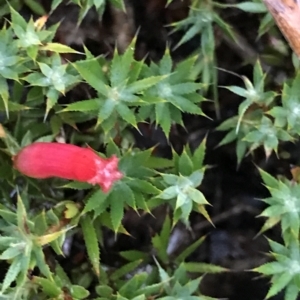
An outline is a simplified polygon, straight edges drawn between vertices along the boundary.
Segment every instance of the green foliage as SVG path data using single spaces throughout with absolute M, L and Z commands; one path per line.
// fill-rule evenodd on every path
M 160 233 L 153 237 L 152 242 L 153 247 L 156 251 L 157 257 L 164 265 L 168 265 L 168 269 L 164 269 L 156 259 L 154 259 L 156 266 L 154 265 L 149 274 L 145 271 L 135 273 L 135 269 L 152 260 L 152 257 L 147 253 L 134 250 L 124 251 L 119 254 L 129 262 L 114 272 L 107 278 L 102 278 L 101 284 L 96 289 L 97 293 L 105 299 L 146 299 L 155 296 L 155 299 L 177 299 L 182 296 L 185 299 L 213 300 L 213 298 L 199 294 L 199 287 L 202 276 L 192 280 L 188 277 L 188 272 L 197 274 L 202 273 L 218 273 L 226 271 L 226 269 L 213 265 L 202 263 L 198 264 L 193 262 L 184 263 L 184 260 L 199 247 L 205 238 L 200 238 L 194 242 L 181 253 L 177 257 L 173 258 L 167 255 L 167 250 L 172 232 L 170 218 L 166 217 L 163 227 Z M 114 296 L 114 292 L 107 283 L 113 279 L 118 284 L 118 294 Z M 124 279 L 124 276 L 129 273 L 134 274 L 129 280 Z
M 15 0 L 9 1 L 1 0 L 0 3 L 0 17 L 2 17 L 6 15 L 10 12 L 10 6 L 17 10 L 17 11 L 21 9 L 25 6 L 28 8 L 33 12 L 38 15 L 46 15 L 46 12 L 44 8 L 38 1 L 32 0 L 24 0 L 26 1 L 19 0 Z
M 33 22 L 32 18 L 28 23 L 25 20 L 17 11 L 10 7 L 12 23 L 10 27 L 4 26 L 0 33 L 1 46 L 0 48 L 1 60 L 0 83 L 0 95 L 2 99 L 7 116 L 9 116 L 9 111 L 20 111 L 26 109 L 26 107 L 10 103 L 9 98 L 9 91 L 8 80 L 12 80 L 16 82 L 25 84 L 24 79 L 32 86 L 41 87 L 38 91 L 47 97 L 47 105 L 45 118 L 49 112 L 56 104 L 61 93 L 63 94 L 72 86 L 79 83 L 79 76 L 69 71 L 68 62 L 62 65 L 61 58 L 57 53 L 72 53 L 77 52 L 67 46 L 61 45 L 57 43 L 52 43 L 57 27 L 52 25 L 48 30 L 43 29 L 45 21 L 40 22 Z M 47 51 L 54 53 L 48 58 Z M 35 91 L 33 87 L 31 91 Z
M 193 280 L 190 280 L 187 275 L 187 271 L 182 263 L 174 273 L 171 278 L 160 265 L 158 265 L 160 277 L 161 281 L 164 282 L 163 288 L 167 295 L 158 299 L 163 300 L 175 300 L 182 297 L 182 298 L 190 300 L 194 300 L 198 299 L 203 300 L 211 300 L 214 298 L 203 296 L 204 295 L 198 296 L 193 296 L 198 289 L 200 283 L 202 278 L 200 277 Z
M 95 228 L 94 228 L 92 220 L 89 215 L 86 215 L 81 218 L 81 226 L 87 248 L 87 252 L 94 270 L 97 276 L 99 277 L 100 275 L 100 252 L 99 248 L 98 239 Z
M 205 166 L 203 166 L 203 162 L 205 150 L 205 139 L 198 148 L 192 154 L 189 148 L 186 148 L 180 156 L 174 153 L 174 174 L 161 174 L 164 184 L 166 187 L 157 197 L 164 200 L 169 200 L 174 209 L 174 219 L 173 217 L 174 226 L 180 219 L 188 225 L 189 216 L 193 209 L 201 213 L 209 220 L 209 218 L 204 206 L 205 205 L 209 204 L 202 192 L 197 189 L 200 185 L 203 179 L 205 170 Z
M 253 13 L 262 13 L 267 12 L 267 10 L 264 4 L 260 2 L 256 1 L 251 2 L 249 1 L 244 1 L 246 2 L 242 2 L 234 4 L 229 5 L 231 4 L 224 5 L 224 7 L 235 7 L 242 10 L 246 12 Z
M 155 186 L 156 184 L 154 178 L 155 172 L 145 166 L 146 162 L 150 159 L 151 153 L 151 149 L 144 151 L 139 151 L 134 149 L 130 149 L 123 154 L 119 164 L 119 168 L 124 175 L 123 179 L 117 182 L 108 194 L 103 193 L 101 190 L 97 190 L 88 197 L 84 211 L 87 212 L 93 210 L 96 216 L 99 216 L 106 211 L 106 209 L 110 207 L 111 211 L 110 215 L 112 228 L 115 232 L 119 231 L 125 208 L 130 207 L 137 211 L 139 209 L 150 211 L 147 204 L 147 200 L 158 194 L 160 190 Z M 110 155 L 114 153 L 109 151 Z
M 273 178 L 270 179 L 270 175 L 261 170 L 262 177 L 272 197 L 262 200 L 270 206 L 264 210 L 260 215 L 272 219 L 280 220 L 282 229 L 282 233 L 287 245 L 291 239 L 292 240 L 299 236 L 300 224 L 300 215 L 297 208 L 299 206 L 300 196 L 299 198 L 300 189 L 300 185 L 292 181 L 278 181 Z
M 280 222 L 284 245 L 278 243 L 271 240 L 269 242 L 274 260 L 252 270 L 271 277 L 271 286 L 266 298 L 267 299 L 278 294 L 281 290 L 285 289 L 285 299 L 292 300 L 296 300 L 299 292 L 299 278 L 300 274 L 299 261 L 300 250 L 299 243 L 300 218 L 299 209 L 299 195 L 300 187 L 299 183 L 294 181 L 283 180 L 278 180 L 273 177 L 261 169 L 260 172 L 261 176 L 270 193 L 270 197 L 262 200 L 269 206 L 259 215 L 268 219 L 260 232 L 264 232 Z
M 47 105 L 45 117 L 46 118 L 49 112 L 54 106 L 57 103 L 60 93 L 65 94 L 66 90 L 70 87 L 77 83 L 79 78 L 67 72 L 67 65 L 62 65 L 60 57 L 57 55 L 53 55 L 50 62 L 49 60 L 48 65 L 44 63 L 39 63 L 39 72 L 32 73 L 24 78 L 31 86 L 37 86 L 43 88 L 43 92 L 47 98 Z
M 299 248 L 299 240 L 295 237 L 291 242 L 289 246 L 285 246 L 271 240 L 269 240 L 269 244 L 271 248 L 273 257 L 275 261 L 267 263 L 253 270 L 255 271 L 268 276 L 272 276 L 272 285 L 266 297 L 268 299 L 277 294 L 282 290 L 285 289 L 285 299 L 290 300 L 296 300 L 298 296 L 299 292 L 300 267 L 299 264 L 300 255 Z
M 278 107 L 274 105 L 276 93 L 272 91 L 265 91 L 265 75 L 262 70 L 259 60 L 255 66 L 253 73 L 253 84 L 247 77 L 242 77 L 246 88 L 242 88 L 237 86 L 224 87 L 239 96 L 246 99 L 239 105 L 238 112 L 238 116 L 235 116 L 223 122 L 216 130 L 225 131 L 230 130 L 219 144 L 221 146 L 236 140 L 236 152 L 239 165 L 247 150 L 252 151 L 263 145 L 267 158 L 273 151 L 277 151 L 279 141 L 289 141 L 293 140 L 292 133 L 286 126 L 279 126 L 278 121 L 274 120 L 270 118 L 271 112 Z M 273 107 L 271 111 L 267 111 L 272 107 Z
M 272 108 L 269 112 L 270 115 L 274 117 L 275 121 L 275 126 L 278 126 L 280 128 L 285 128 L 290 134 L 294 136 L 299 135 L 300 131 L 300 117 L 298 112 L 300 103 L 299 87 L 300 81 L 300 74 L 299 72 L 293 81 L 290 86 L 285 82 L 282 93 L 282 106 L 276 106 Z
M 151 63 L 149 67 L 144 67 L 143 73 L 146 78 L 149 77 L 160 78 L 159 81 L 145 92 L 145 98 L 156 104 L 146 106 L 142 106 L 139 112 L 139 116 L 144 120 L 149 119 L 157 124 L 161 126 L 166 136 L 169 136 L 170 129 L 173 122 L 183 125 L 182 116 L 182 112 L 194 114 L 204 115 L 199 105 L 203 101 L 203 97 L 197 92 L 204 86 L 200 83 L 195 82 L 198 74 L 192 71 L 195 67 L 195 56 L 180 63 L 173 69 L 173 65 L 169 50 L 167 50 L 158 64 Z
M 237 140 L 236 151 L 239 164 L 248 149 L 251 152 L 260 146 L 264 147 L 267 158 L 274 149 L 276 152 L 280 141 L 293 141 L 299 134 L 299 119 L 298 115 L 299 97 L 299 85 L 300 75 L 298 74 L 290 85 L 285 82 L 281 98 L 282 106 L 277 106 L 274 102 L 276 94 L 272 91 L 264 92 L 264 76 L 259 63 L 257 61 L 253 76 L 253 84 L 247 79 L 243 78 L 247 89 L 244 89 L 237 86 L 227 87 L 226 88 L 245 99 L 239 106 L 238 117 L 235 116 L 223 122 L 217 129 L 223 131 L 230 129 L 219 145 L 223 145 Z
M 77 29 L 92 8 L 101 21 L 106 7 L 110 4 L 109 14 L 118 9 L 126 13 L 123 0 L 73 0 L 69 1 L 51 0 L 47 12 L 40 1 L 26 0 L 0 1 L 1 30 L 0 35 L 0 262 L 4 271 L 0 289 L 0 299 L 67 299 L 124 300 L 158 299 L 162 300 L 189 299 L 209 300 L 214 298 L 202 295 L 199 287 L 204 274 L 227 272 L 226 268 L 199 261 L 192 261 L 192 254 L 199 249 L 205 238 L 192 232 L 191 214 L 199 214 L 212 224 L 206 207 L 213 201 L 202 188 L 208 167 L 205 163 L 206 152 L 213 150 L 206 145 L 206 136 L 199 145 L 189 136 L 183 145 L 173 140 L 179 127 L 187 131 L 189 127 L 186 121 L 189 117 L 202 118 L 215 114 L 220 118 L 216 53 L 220 34 L 229 37 L 230 43 L 236 43 L 235 31 L 221 17 L 220 9 L 236 8 L 249 13 L 267 13 L 265 6 L 258 0 L 227 4 L 208 1 L 192 0 L 187 17 L 168 25 L 182 35 L 174 49 L 167 47 L 157 60 L 138 59 L 139 31 L 128 46 L 114 48 L 106 55 L 92 54 L 87 45 L 74 49 L 64 43 L 58 24 L 48 25 L 48 17 L 62 6 L 74 5 L 78 7 Z M 225 134 L 218 147 L 235 142 L 238 166 L 247 154 L 254 154 L 256 149 L 263 148 L 268 159 L 274 151 L 278 157 L 282 143 L 299 141 L 300 131 L 300 72 L 296 71 L 295 77 L 285 81 L 281 92 L 270 85 L 269 77 L 262 68 L 263 63 L 258 60 L 254 64 L 252 80 L 241 75 L 242 85 L 222 86 L 239 100 L 238 110 L 216 128 Z M 283 176 L 279 180 L 259 168 L 262 181 L 271 195 L 262 200 L 267 206 L 259 216 L 266 218 L 260 234 L 280 223 L 283 240 L 282 244 L 269 240 L 273 260 L 252 270 L 271 277 L 271 287 L 266 297 L 270 298 L 284 289 L 286 300 L 296 300 L 300 289 L 299 280 L 300 183 L 298 175 L 289 180 Z M 58 178 L 34 179 L 21 174 L 14 169 L 12 159 L 27 144 L 42 142 L 62 142 L 91 147 L 103 157 L 118 156 L 120 170 L 124 176 L 106 193 L 96 186 L 83 182 L 68 182 Z M 152 214 L 157 208 L 166 215 L 160 230 L 156 228 L 149 239 L 148 249 L 132 249 L 110 253 L 106 248 L 112 236 L 117 240 L 122 235 L 130 235 L 124 221 L 132 213 L 142 216 Z M 140 145 L 133 133 L 144 131 L 144 138 L 149 139 L 151 129 L 156 131 L 159 126 L 172 152 L 168 158 L 161 153 L 158 146 Z M 193 240 L 171 253 L 170 248 L 175 227 L 181 224 L 192 233 Z M 198 47 L 193 55 L 174 59 L 177 50 L 199 37 Z M 259 37 L 274 25 L 269 13 L 260 17 Z M 73 239 L 81 242 L 78 256 L 70 258 L 66 249 Z M 102 254 L 118 257 L 118 261 L 105 265 Z M 23 13 L 28 10 L 41 17 L 36 19 Z M 168 0 L 165 7 L 172 9 L 173 1 Z
M 202 47 L 202 50 L 210 50 L 204 53 L 211 56 L 214 50 L 214 40 L 212 34 L 211 36 L 213 23 L 216 23 L 224 32 L 232 37 L 235 37 L 229 25 L 222 20 L 219 15 L 214 9 L 214 5 L 220 6 L 212 1 L 208 1 L 204 2 L 202 1 L 196 0 L 192 1 L 192 5 L 189 12 L 189 16 L 183 20 L 172 24 L 175 27 L 173 32 L 184 29 L 188 29 L 179 42 L 176 47 L 178 47 L 184 43 L 185 43 L 197 35 L 201 33 L 201 39 L 209 44 L 209 46 L 207 45 Z
M 201 50 L 198 56 L 198 67 L 201 72 L 201 81 L 206 91 L 209 85 L 213 85 L 213 91 L 217 117 L 219 117 L 219 107 L 217 90 L 215 87 L 217 84 L 217 78 L 215 52 L 216 44 L 215 46 L 214 29 L 215 24 L 231 39 L 235 39 L 235 36 L 229 24 L 222 20 L 219 15 L 215 10 L 216 3 L 210 0 L 208 1 L 194 0 L 191 5 L 188 17 L 183 20 L 176 22 L 171 25 L 174 27 L 173 32 L 184 30 L 185 32 L 183 36 L 176 46 L 176 48 L 187 42 L 196 36 L 200 37 Z
M 149 105 L 156 102 L 163 102 L 163 99 L 145 96 L 145 91 L 158 83 L 168 75 L 153 76 L 149 75 L 142 78 L 140 75 L 142 67 L 142 62 L 135 61 L 133 56 L 134 52 L 135 41 L 134 39 L 125 52 L 121 55 L 115 52 L 112 60 L 106 68 L 109 68 L 110 72 L 103 72 L 104 66 L 97 58 L 77 62 L 73 65 L 85 81 L 97 91 L 98 97 L 94 99 L 84 100 L 70 104 L 61 112 L 68 112 L 72 111 L 83 112 L 87 112 L 97 117 L 97 126 L 101 125 L 106 134 L 113 129 L 116 123 L 125 122 L 137 128 L 137 120 L 135 114 L 135 108 L 144 105 Z
M 3 234 L 0 238 L 2 255 L 0 255 L 0 259 L 6 261 L 12 260 L 1 286 L 1 295 L 14 295 L 16 292 L 21 298 L 22 290 L 26 284 L 31 285 L 28 278 L 29 271 L 36 267 L 39 268 L 40 272 L 46 278 L 41 278 L 41 287 L 43 287 L 43 281 L 47 287 L 46 295 L 58 295 L 63 293 L 61 289 L 56 286 L 56 281 L 45 259 L 42 247 L 50 243 L 54 251 L 61 249 L 62 238 L 71 227 L 67 228 L 60 228 L 58 218 L 54 211 L 42 212 L 31 220 L 29 219 L 23 202 L 21 196 L 18 196 L 17 211 L 10 211 L 2 207 L 0 210 L 1 231 Z M 17 291 L 10 292 L 9 288 L 15 280 L 18 285 Z M 58 227 L 55 229 L 53 221 L 56 217 Z M 24 293 L 29 293 L 25 289 Z M 33 282 L 38 279 L 34 278 Z

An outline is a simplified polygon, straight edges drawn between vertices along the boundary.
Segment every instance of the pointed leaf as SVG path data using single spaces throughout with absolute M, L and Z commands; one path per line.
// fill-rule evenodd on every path
M 71 227 L 66 229 L 65 229 L 48 234 L 42 236 L 36 237 L 36 239 L 35 240 L 38 245 L 43 246 L 48 244 L 54 241 L 55 241 L 69 230 L 73 227 Z
M 87 253 L 93 267 L 93 269 L 97 276 L 98 278 L 100 275 L 100 249 L 98 243 L 97 235 L 91 218 L 87 213 L 85 216 L 81 217 L 80 222 L 87 251 Z
M 34 247 L 33 248 L 33 252 L 36 262 L 36 264 L 42 274 L 47 277 L 47 278 L 52 280 L 52 275 L 49 267 L 46 261 L 44 253 L 41 247 L 40 246 L 36 246 Z
M 0 260 L 9 260 L 14 258 L 24 252 L 24 247 L 20 247 L 20 245 L 17 246 L 13 247 L 11 247 L 7 248 L 0 256 Z
M 170 131 L 172 123 L 172 120 L 169 108 L 169 105 L 165 103 L 157 103 L 155 106 L 155 120 L 158 125 L 160 125 L 163 131 L 167 138 L 168 138 Z
M 187 99 L 178 95 L 174 95 L 174 96 L 170 98 L 170 102 L 179 109 L 184 112 L 190 113 L 193 114 L 203 115 L 203 113 L 201 109 L 198 105 L 196 105 Z
M 128 123 L 132 125 L 133 127 L 137 128 L 136 118 L 135 115 L 130 108 L 128 108 L 125 104 L 121 103 L 119 103 L 116 107 L 116 109 L 122 118 L 124 120 Z
M 51 51 L 57 53 L 67 53 L 84 54 L 82 53 L 77 51 L 66 45 L 58 43 L 56 43 L 50 42 L 38 48 L 41 50 L 47 51 Z
M 9 91 L 7 82 L 5 78 L 0 78 L 0 95 L 2 99 L 5 109 L 7 117 L 9 117 L 9 103 L 8 105 L 9 99 Z
M 106 200 L 109 194 L 105 193 L 100 189 L 99 189 L 91 195 L 88 199 L 83 211 L 82 214 L 84 214 L 92 210 L 105 203 Z
M 89 100 L 84 100 L 76 102 L 70 104 L 65 108 L 60 112 L 75 111 L 79 111 L 83 112 L 96 111 L 100 109 L 100 99 L 91 99 Z
M 204 161 L 205 154 L 206 150 L 206 138 L 204 138 L 200 144 L 194 152 L 192 158 L 193 163 L 194 167 L 194 169 L 201 169 L 203 165 Z
M 212 221 L 210 216 L 207 211 L 204 205 L 197 205 L 197 209 L 199 213 L 203 215 L 208 222 L 214 227 L 215 227 L 215 226 Z
M 276 281 L 272 282 L 271 288 L 270 288 L 266 297 L 266 299 L 268 299 L 276 295 L 289 284 L 293 277 L 293 275 L 288 272 L 284 272 L 276 278 Z
M 202 182 L 202 181 L 204 177 L 204 172 L 202 170 L 199 170 L 195 171 L 188 177 L 191 182 L 193 183 L 193 187 L 197 188 Z
M 110 215 L 113 228 L 114 232 L 117 233 L 120 226 L 121 226 L 121 222 L 124 214 L 124 203 L 123 205 L 124 200 L 122 195 L 118 193 L 113 190 L 110 195 L 109 194 L 108 200 L 110 204 L 111 210 Z
M 169 185 L 176 185 L 179 178 L 179 176 L 172 174 L 161 174 L 161 177 L 162 175 L 164 181 Z
M 141 264 L 143 260 L 138 260 L 129 263 L 119 268 L 114 272 L 111 274 L 110 279 L 115 281 L 116 280 L 121 278 L 129 273 L 133 271 Z
M 55 298 L 59 296 L 61 293 L 61 291 L 57 284 L 53 282 L 48 279 L 36 276 L 33 276 L 32 281 L 42 287 L 44 293 L 52 298 L 55 297 Z
M 126 91 L 130 93 L 138 93 L 146 90 L 151 87 L 155 85 L 164 79 L 168 77 L 167 75 L 162 75 L 164 76 L 154 76 L 139 80 L 133 83 L 126 88 Z
M 73 299 L 86 299 L 90 294 L 90 292 L 83 287 L 78 285 L 72 285 L 70 289 L 71 296 L 75 298 Z
M 179 173 L 183 175 L 184 176 L 188 176 L 192 173 L 193 169 L 193 163 L 191 159 L 187 153 L 185 149 L 180 156 L 178 162 L 178 167 Z
M 170 50 L 167 48 L 164 55 L 160 61 L 159 64 L 159 71 L 160 75 L 166 75 L 170 73 L 171 73 L 173 64 L 172 59 L 170 54 Z
M 286 266 L 281 264 L 282 263 L 276 262 L 271 262 L 262 265 L 258 267 L 253 269 L 253 271 L 261 273 L 265 275 L 273 275 L 285 272 L 286 270 Z
M 236 132 L 237 134 L 239 131 L 240 125 L 244 116 L 244 115 L 250 106 L 253 102 L 251 99 L 246 99 L 246 100 L 242 102 L 239 106 L 238 111 L 239 118 L 237 123 Z
M 111 63 L 110 78 L 112 86 L 118 86 L 126 81 L 128 78 L 131 66 L 134 60 L 133 56 L 134 54 L 134 39 L 129 46 L 127 48 L 123 55 L 119 55 L 116 50 L 114 53 L 114 56 Z
M 120 195 L 122 195 L 123 202 L 134 209 L 136 209 L 135 196 L 131 188 L 125 183 L 119 182 L 121 183 L 116 184 L 115 187 L 115 193 L 117 193 Z
M 21 198 L 19 194 L 18 195 L 17 212 L 17 217 L 18 227 L 23 233 L 28 234 L 29 234 L 29 231 L 27 223 L 27 213 L 25 207 Z
M 193 93 L 198 90 L 202 88 L 204 86 L 200 83 L 191 82 L 187 82 L 185 83 L 181 83 L 174 85 L 172 85 L 172 92 L 175 94 L 179 95 L 183 95 Z M 199 97 L 200 99 L 200 94 Z
M 96 59 L 91 59 L 89 60 L 85 60 L 77 62 L 73 64 L 76 69 L 86 82 L 102 95 L 107 96 L 107 92 L 106 81 L 107 81 L 98 60 Z
M 202 192 L 201 192 L 198 190 L 193 188 L 189 188 L 187 191 L 187 194 L 189 198 L 198 204 L 209 204 L 209 203 L 206 199 Z
M 176 257 L 176 263 L 181 263 L 187 259 L 203 242 L 205 238 L 206 237 L 201 237 L 196 241 L 186 248 Z
M 273 177 L 269 174 L 263 170 L 259 168 L 259 171 L 262 178 L 267 187 L 275 189 L 279 188 L 278 187 L 278 181 Z
M 11 265 L 9 266 L 8 270 L 5 275 L 2 285 L 1 291 L 2 293 L 6 291 L 7 289 L 11 284 L 11 283 L 15 281 L 22 268 L 22 256 L 19 256 L 13 260 Z
M 169 187 L 162 191 L 157 197 L 158 198 L 165 200 L 167 200 L 172 199 L 176 197 L 178 193 L 177 186 L 172 186 L 170 187 Z
M 138 191 L 146 194 L 155 195 L 159 193 L 161 191 L 149 182 L 145 180 L 137 179 L 139 178 L 135 178 L 126 183 L 136 191 Z
M 222 267 L 210 264 L 205 263 L 187 262 L 189 263 L 184 263 L 184 266 L 187 272 L 198 273 L 219 273 L 228 271 L 227 269 Z

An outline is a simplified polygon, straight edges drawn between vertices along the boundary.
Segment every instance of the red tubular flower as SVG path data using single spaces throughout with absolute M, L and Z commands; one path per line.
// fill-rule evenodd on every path
M 122 178 L 123 174 L 118 169 L 118 159 L 115 155 L 108 159 L 104 159 L 100 157 L 89 148 L 82 148 L 74 145 L 68 144 L 57 143 L 37 142 L 23 148 L 17 155 L 13 157 L 14 167 L 23 174 L 30 177 L 42 179 L 44 178 L 57 177 L 71 180 L 75 180 L 92 184 L 99 184 L 103 191 L 105 192 L 109 191 L 115 181 Z

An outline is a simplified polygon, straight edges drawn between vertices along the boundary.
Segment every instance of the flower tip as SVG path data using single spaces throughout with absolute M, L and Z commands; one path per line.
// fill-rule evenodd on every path
M 124 176 L 122 172 L 119 171 L 118 166 L 118 159 L 115 155 L 105 160 L 105 167 L 102 169 L 98 169 L 98 172 L 96 177 L 90 182 L 93 183 L 97 183 L 105 193 L 109 191 L 113 185 L 115 181 L 116 181 L 120 179 Z
M 107 177 L 105 181 L 98 182 L 99 185 L 103 191 L 103 192 L 107 193 L 112 187 L 115 181 L 120 180 L 123 176 L 123 174 L 119 171 L 117 170 L 111 173 L 110 172 L 110 176 L 108 179 Z
M 112 187 L 113 186 L 113 182 L 103 182 L 99 183 L 99 185 L 100 187 L 104 193 L 108 193 Z

